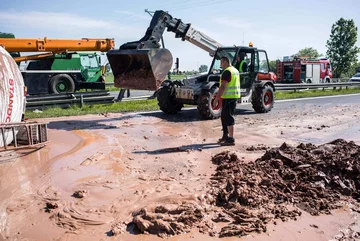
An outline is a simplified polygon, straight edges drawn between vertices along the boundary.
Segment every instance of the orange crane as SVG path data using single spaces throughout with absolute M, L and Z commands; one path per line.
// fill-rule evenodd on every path
M 61 39 L 50 39 L 46 38 L 41 39 L 19 38 L 0 38 L 0 46 L 4 47 L 7 52 L 49 52 L 44 54 L 39 54 L 27 56 L 18 57 L 14 57 L 14 60 L 17 62 L 28 60 L 33 60 L 47 57 L 51 56 L 55 53 L 63 53 L 71 51 L 95 51 L 106 52 L 114 48 L 114 39 L 97 39 L 83 38 L 79 40 Z
M 81 89 L 105 89 L 104 77 L 105 67 L 101 63 L 101 57 L 95 52 L 107 52 L 115 47 L 114 39 L 106 38 L 61 39 L 39 38 L 17 38 L 12 34 L 0 33 L 0 46 L 6 50 L 20 66 L 20 62 L 30 60 L 36 60 L 27 63 L 26 69 L 21 71 L 26 86 L 29 94 L 68 93 L 72 93 Z M 26 56 L 20 56 L 21 52 L 36 53 Z

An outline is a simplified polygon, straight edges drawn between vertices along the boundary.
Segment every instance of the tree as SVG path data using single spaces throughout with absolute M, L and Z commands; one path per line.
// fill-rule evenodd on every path
M 349 70 L 357 61 L 357 55 L 360 51 L 360 49 L 355 45 L 357 41 L 357 28 L 354 23 L 353 19 L 347 20 L 340 18 L 336 23 L 332 25 L 331 34 L 326 46 L 328 48 L 327 52 L 327 56 L 330 60 L 332 64 L 334 74 L 334 78 L 339 78 L 343 74 L 349 71 Z
M 270 72 L 276 73 L 276 61 L 275 60 L 271 60 L 270 62 L 269 60 L 269 66 Z
M 320 57 L 320 55 L 317 50 L 311 47 L 306 47 L 306 48 L 299 50 L 297 54 L 296 55 L 300 57 L 316 58 Z
M 208 66 L 206 65 L 202 65 L 199 67 L 199 71 L 200 73 L 203 72 L 207 72 L 208 70 Z
M 358 62 L 356 62 L 352 64 L 348 70 L 348 72 L 347 70 L 344 74 L 345 77 L 349 77 L 349 78 L 351 77 L 358 72 L 360 72 L 360 63 Z

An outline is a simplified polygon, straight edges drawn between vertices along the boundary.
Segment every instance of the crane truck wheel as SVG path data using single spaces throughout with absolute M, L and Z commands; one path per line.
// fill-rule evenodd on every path
M 157 92 L 157 96 L 158 104 L 160 108 L 164 113 L 169 114 L 175 114 L 181 110 L 183 106 L 183 104 L 182 103 L 178 103 L 175 99 L 175 84 L 170 81 L 167 82 L 166 85 L 162 85 Z
M 73 79 L 67 74 L 59 74 L 54 76 L 53 76 L 50 81 L 50 93 L 60 94 L 65 93 L 71 93 L 75 92 L 75 84 Z
M 202 94 L 199 98 L 199 100 L 197 108 L 201 117 L 204 119 L 215 119 L 220 117 L 221 113 L 222 107 L 216 107 L 213 102 L 218 92 L 218 88 L 216 87 L 212 87 L 209 92 Z
M 274 93 L 273 89 L 270 85 L 266 85 L 262 88 L 256 88 L 253 94 L 252 101 L 252 106 L 254 110 L 258 113 L 266 113 L 270 111 L 273 107 L 274 103 Z

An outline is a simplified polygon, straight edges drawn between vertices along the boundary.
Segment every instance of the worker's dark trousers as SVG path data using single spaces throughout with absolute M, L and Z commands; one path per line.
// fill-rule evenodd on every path
M 222 106 L 221 119 L 223 131 L 223 137 L 227 137 L 228 135 L 228 131 L 227 127 L 230 126 L 234 125 L 235 123 L 234 113 L 236 108 L 237 99 L 222 99 Z

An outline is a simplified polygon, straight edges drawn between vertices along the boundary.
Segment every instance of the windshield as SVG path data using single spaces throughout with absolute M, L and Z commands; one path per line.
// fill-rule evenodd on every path
M 360 77 L 360 73 L 358 73 L 353 76 L 354 77 Z
M 81 56 L 81 62 L 82 66 L 86 69 L 93 68 L 97 68 L 98 66 L 97 60 L 95 56 Z
M 227 49 L 222 49 L 217 51 L 212 66 L 210 70 L 210 74 L 211 73 L 215 74 L 223 72 L 222 71 L 222 69 L 220 65 L 220 61 L 221 57 L 225 57 L 224 56 L 229 58 L 231 62 L 232 63 L 236 54 L 236 48 L 225 48 Z
M 93 57 L 90 57 L 90 68 L 97 68 L 98 66 L 97 60 L 95 56 L 91 56 Z

